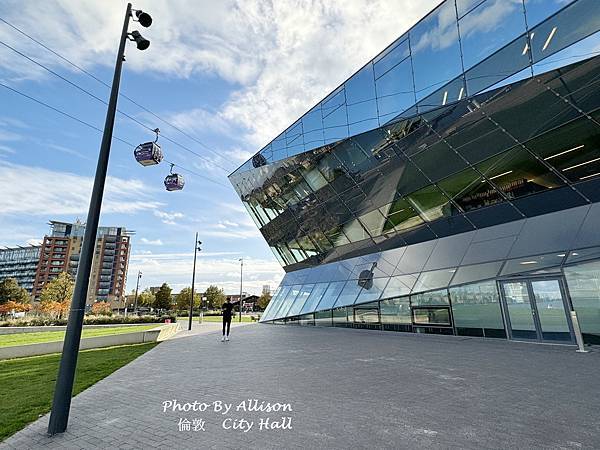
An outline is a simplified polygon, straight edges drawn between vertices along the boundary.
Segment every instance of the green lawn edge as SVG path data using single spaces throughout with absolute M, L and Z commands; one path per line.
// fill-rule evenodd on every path
M 6 360 L 0 360 L 0 420 L 0 443 L 10 436 L 49 411 L 51 407 L 53 393 L 61 354 L 46 355 Z M 158 345 L 157 343 L 138 344 L 87 350 L 80 352 L 78 360 L 73 397 Z

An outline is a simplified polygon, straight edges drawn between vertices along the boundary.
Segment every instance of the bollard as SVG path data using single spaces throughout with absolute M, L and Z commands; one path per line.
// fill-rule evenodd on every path
M 577 315 L 575 311 L 570 311 L 570 312 L 573 328 L 575 335 L 578 348 L 576 352 L 582 353 L 586 353 L 589 351 L 585 350 L 581 331 L 579 325 Z

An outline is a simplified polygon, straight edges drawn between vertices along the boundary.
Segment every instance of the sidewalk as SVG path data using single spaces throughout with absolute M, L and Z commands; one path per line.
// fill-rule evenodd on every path
M 220 333 L 211 326 L 197 328 L 198 333 L 167 340 L 74 398 L 67 433 L 47 438 L 48 414 L 7 440 L 0 449 L 26 449 L 33 448 L 74 449 L 114 448 L 125 449 L 218 449 L 310 449 L 314 448 L 475 449 L 505 448 L 518 449 L 600 448 L 600 424 L 598 420 L 600 351 L 578 354 L 571 347 L 549 346 L 467 338 L 328 328 L 255 325 L 233 327 L 230 342 L 220 342 Z

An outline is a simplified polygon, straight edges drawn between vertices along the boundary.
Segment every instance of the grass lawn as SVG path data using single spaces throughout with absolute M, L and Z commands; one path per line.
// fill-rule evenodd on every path
M 21 345 L 60 341 L 64 341 L 65 331 L 49 331 L 47 332 L 21 333 L 14 334 L 0 335 L 0 347 L 20 346 Z M 142 325 L 140 326 L 118 327 L 95 328 L 89 329 L 84 328 L 82 332 L 82 338 L 95 337 L 143 331 L 156 328 L 156 325 Z
M 204 316 L 202 320 L 205 322 L 222 322 L 222 316 Z M 186 323 L 189 319 L 189 315 L 184 317 L 177 317 L 177 322 Z M 246 316 L 242 315 L 242 322 L 252 322 L 250 316 Z M 236 315 L 232 320 L 232 323 L 239 321 L 239 316 Z M 198 317 L 193 317 L 193 323 L 197 323 L 199 319 Z
M 54 387 L 60 358 L 60 354 L 47 355 L 0 361 L 0 419 L 0 442 L 50 410 L 52 401 Z M 156 343 L 140 344 L 82 351 L 79 356 L 73 396 L 84 390 L 154 347 Z

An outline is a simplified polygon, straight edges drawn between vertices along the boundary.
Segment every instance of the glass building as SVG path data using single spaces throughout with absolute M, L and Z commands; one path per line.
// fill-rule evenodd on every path
M 576 313 L 586 342 L 600 342 L 600 185 L 600 55 L 600 0 L 446 0 L 231 174 L 229 179 L 286 273 L 260 321 L 312 326 L 331 326 L 475 336 L 544 342 L 574 343 L 571 310 Z

